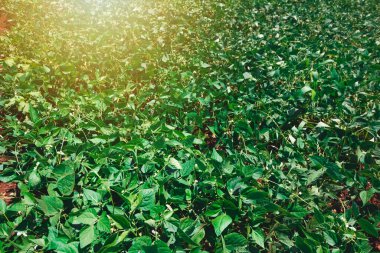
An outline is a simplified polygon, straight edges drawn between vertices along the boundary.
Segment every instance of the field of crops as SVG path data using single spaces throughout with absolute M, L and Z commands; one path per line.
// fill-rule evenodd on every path
M 0 252 L 53 252 L 66 253 L 87 252 L 174 253 L 292 252 L 319 253 L 380 252 L 379 228 L 380 224 L 380 2 L 376 0 L 193 0 L 0 0 L 0 186 L 17 188 L 11 197 L 0 194 Z

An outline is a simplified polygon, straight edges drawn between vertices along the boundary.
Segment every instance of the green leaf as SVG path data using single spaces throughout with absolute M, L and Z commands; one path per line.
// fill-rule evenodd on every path
M 376 238 L 379 236 L 376 227 L 367 220 L 362 218 L 358 220 L 358 223 L 363 231 L 372 236 Z
M 97 217 L 91 212 L 85 211 L 87 212 L 85 212 L 78 216 L 73 218 L 73 224 L 80 224 L 93 225 L 97 221 Z
M 215 232 L 217 236 L 220 236 L 225 229 L 232 223 L 232 219 L 229 215 L 225 214 L 221 214 L 223 215 L 220 215 L 216 218 L 212 220 L 212 224 L 214 227 Z
M 289 212 L 292 216 L 298 218 L 302 218 L 309 214 L 309 211 L 301 206 L 300 205 L 297 205 L 293 206 Z
M 208 206 L 206 211 L 205 214 L 207 216 L 215 216 L 221 212 L 222 212 L 222 203 L 221 201 L 217 201 Z
M 32 105 L 29 105 L 29 114 L 30 118 L 33 123 L 37 123 L 39 119 L 38 112 L 34 109 Z
M 131 247 L 129 248 L 128 253 L 170 253 L 172 252 L 168 246 L 167 245 L 167 244 L 160 240 L 155 241 L 153 244 L 150 238 L 146 236 L 145 236 L 138 238 L 134 239 L 134 240 Z
M 363 203 L 363 206 L 365 206 L 372 197 L 374 195 L 374 191 L 370 191 L 372 190 L 368 191 L 361 191 L 360 194 L 359 193 L 361 199 Z
M 142 195 L 142 200 L 139 206 L 142 210 L 146 211 L 148 210 L 155 205 L 155 189 L 144 189 L 140 191 L 141 197 Z
M 190 175 L 193 170 L 195 166 L 195 159 L 192 159 L 182 164 L 182 170 L 180 172 L 182 177 L 185 177 Z
M 41 200 L 37 200 L 40 208 L 47 216 L 52 216 L 60 212 L 63 208 L 63 204 L 62 200 L 57 197 L 53 196 L 42 196 Z
M 223 161 L 223 159 L 218 153 L 214 148 L 212 154 L 211 159 L 218 162 L 218 163 L 222 163 Z
M 201 62 L 201 67 L 204 68 L 208 68 L 212 66 L 204 62 Z
M 253 179 L 257 180 L 258 179 L 262 177 L 264 171 L 263 168 L 255 168 L 253 171 L 252 175 Z
M 96 237 L 95 236 L 95 230 L 94 226 L 90 226 L 81 231 L 79 235 L 80 247 L 83 248 L 89 245 L 94 241 Z
M 260 229 L 254 229 L 252 232 L 252 238 L 254 242 L 260 246 L 260 247 L 265 248 L 265 237 L 263 231 Z
M 96 145 L 101 144 L 106 144 L 107 142 L 107 140 L 102 138 L 93 138 L 88 141 L 90 141 L 94 144 Z
M 83 189 L 84 199 L 96 205 L 100 203 L 102 199 L 101 195 L 98 193 L 92 190 L 88 189 Z
M 325 219 L 322 213 L 316 208 L 314 208 L 314 215 L 316 220 L 321 224 L 325 222 Z
M 73 192 L 75 184 L 75 174 L 73 173 L 71 174 L 69 174 L 62 177 L 57 181 L 57 187 L 60 192 L 64 195 L 69 195 Z
M 28 180 L 28 184 L 33 188 L 37 186 L 41 183 L 41 178 L 39 174 L 36 169 L 34 169 L 29 176 Z
M 233 233 L 226 235 L 224 238 L 227 249 L 232 250 L 237 249 L 235 248 L 247 246 L 248 241 L 247 240 L 244 236 L 238 233 Z
M 330 127 L 330 126 L 323 122 L 319 122 L 316 126 L 318 128 L 326 128 Z
M 123 229 L 127 229 L 131 227 L 129 220 L 123 215 L 119 214 L 110 214 L 110 217 Z
M 188 235 L 180 228 L 177 228 L 177 232 L 180 238 L 186 242 L 187 243 L 191 245 L 197 246 L 199 244 L 197 243 Z
M 267 200 L 268 198 L 268 193 L 263 191 L 260 191 L 252 187 L 249 187 L 242 190 L 241 194 L 245 199 L 244 201 L 247 203 L 252 203 L 252 201 L 260 201 Z
M 179 170 L 182 170 L 182 165 L 179 161 L 172 157 L 171 159 L 170 157 L 169 163 L 170 165 Z
M 289 247 L 289 248 L 294 246 L 294 241 L 289 238 L 289 236 L 283 233 L 279 233 L 278 232 L 277 237 L 281 243 L 282 243 L 288 247 Z
M 11 58 L 6 58 L 8 59 L 4 59 L 6 60 L 4 61 L 7 66 L 12 67 L 16 64 L 15 60 Z
M 304 239 L 300 237 L 297 237 L 295 241 L 296 246 L 302 251 L 300 252 L 307 253 L 314 253 L 315 251 L 311 245 Z
M 334 231 L 324 231 L 323 234 L 326 241 L 330 246 L 335 246 L 337 244 L 338 240 L 336 234 L 336 232 Z
M 97 229 L 102 232 L 110 233 L 111 231 L 111 225 L 106 213 L 107 212 L 103 212 L 97 224 Z
M 314 165 L 318 167 L 322 167 L 326 168 L 326 173 L 333 179 L 338 181 L 342 181 L 344 178 L 344 176 L 340 173 L 340 169 L 336 164 L 329 161 L 326 158 L 318 156 L 311 156 L 310 159 Z
M 324 175 L 327 169 L 326 168 L 322 168 L 320 169 L 315 171 L 315 170 L 310 171 L 310 172 L 307 178 L 307 185 L 309 185 L 313 183 L 319 178 L 323 175 Z
M 172 252 L 168 246 L 167 244 L 160 240 L 156 240 L 158 241 L 155 241 L 153 248 L 157 249 L 156 250 L 155 252 L 164 253 L 170 253 Z
M 129 250 L 128 252 L 132 253 L 133 252 L 136 250 L 142 250 L 144 246 L 148 246 L 152 245 L 152 240 L 147 236 L 143 236 L 141 237 L 135 238 L 133 241 L 132 246 Z M 138 253 L 137 251 L 136 253 Z
M 243 75 L 244 79 L 253 79 L 253 78 L 252 74 L 248 72 L 244 72 Z
M 7 209 L 7 205 L 6 205 L 5 201 L 0 198 L 0 215 L 5 214 L 5 213 Z

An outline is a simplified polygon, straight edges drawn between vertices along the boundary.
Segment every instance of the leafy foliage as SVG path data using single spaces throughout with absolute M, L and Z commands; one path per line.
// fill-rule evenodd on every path
M 0 166 L 0 180 L 6 182 L 17 181 L 21 199 L 9 206 L 0 200 L 0 249 L 5 252 L 51 251 L 58 252 L 370 252 L 379 247 L 380 195 L 379 167 L 380 91 L 380 6 L 376 0 L 362 1 L 255 1 L 109 0 L 28 0 L 18 1 L 4 0 L 1 7 L 15 21 L 12 29 L 0 34 L 0 112 L 1 118 L 0 155 L 14 156 L 13 160 Z

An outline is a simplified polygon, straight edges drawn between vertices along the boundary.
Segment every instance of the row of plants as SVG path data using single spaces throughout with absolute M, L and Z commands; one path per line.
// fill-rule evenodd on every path
M 18 183 L 21 197 L 10 206 L 0 199 L 0 252 L 319 252 L 376 252 L 379 248 L 380 196 L 379 192 L 380 68 L 380 7 L 376 1 L 261 1 L 227 0 L 193 1 L 51 0 L 4 0 L 1 7 L 14 21 L 12 29 L 0 35 L 0 113 L 1 117 L 0 154 L 14 157 L 10 162 L 0 165 L 0 181 Z

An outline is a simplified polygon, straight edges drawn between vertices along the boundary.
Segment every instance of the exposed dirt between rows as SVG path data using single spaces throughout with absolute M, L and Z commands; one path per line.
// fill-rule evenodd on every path
M 15 199 L 18 195 L 18 192 L 17 183 L 14 182 L 6 183 L 0 181 L 0 199 L 4 200 L 7 204 L 11 204 Z M 4 156 L 0 156 L 0 164 L 4 163 L 12 159 L 11 157 Z M 0 173 L 1 175 L 1 170 Z
M 0 10 L 0 35 L 9 29 L 11 25 L 11 21 L 10 23 L 8 15 L 4 12 Z M 0 60 L 5 56 L 0 53 Z M 0 64 L 0 74 L 2 71 L 2 67 Z
M 11 157 L 5 156 L 0 156 L 0 164 L 3 163 L 4 163 L 12 159 Z
M 15 200 L 13 199 L 17 198 L 18 192 L 17 183 L 11 182 L 13 183 L 6 183 L 0 182 L 0 199 L 4 200 L 7 203 L 5 204 L 10 204 Z
M 1 11 L 0 12 L 0 33 L 5 32 L 7 30 L 11 27 L 11 22 L 10 22 L 7 14 Z
M 18 193 L 17 183 L 13 182 L 9 183 L 5 183 L 0 181 L 0 199 L 4 200 L 7 204 L 11 204 L 16 197 L 17 197 Z M 0 34 L 1 34 L 10 29 L 11 25 L 11 23 L 7 14 L 1 11 L 0 12 Z M 10 157 L 4 156 L 0 156 L 0 164 L 4 163 L 10 160 L 12 158 Z M 0 125 L 0 134 L 1 132 L 1 127 Z M 1 54 L 0 57 L 4 57 Z M 0 67 L 0 73 L 1 71 L 1 65 Z

